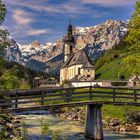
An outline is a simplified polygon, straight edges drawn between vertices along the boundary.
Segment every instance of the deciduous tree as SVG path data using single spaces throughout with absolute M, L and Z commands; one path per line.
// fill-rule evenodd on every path
M 140 74 L 140 1 L 138 2 L 136 2 L 135 6 L 135 10 L 129 23 L 129 27 L 128 34 L 125 40 L 126 43 L 128 47 L 129 53 L 129 55 L 124 59 L 124 63 L 127 64 L 128 68 L 132 70 L 131 71 L 135 74 Z

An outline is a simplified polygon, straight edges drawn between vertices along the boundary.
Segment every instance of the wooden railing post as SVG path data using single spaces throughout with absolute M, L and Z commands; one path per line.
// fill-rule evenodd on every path
M 18 94 L 16 90 L 15 97 L 15 108 L 18 108 Z
M 42 94 L 41 99 L 41 105 L 44 105 L 44 92 L 41 92 L 41 96 Z
M 89 99 L 92 100 L 92 86 L 90 84 L 89 93 Z
M 113 87 L 113 103 L 117 102 L 116 101 L 116 97 L 115 90 Z

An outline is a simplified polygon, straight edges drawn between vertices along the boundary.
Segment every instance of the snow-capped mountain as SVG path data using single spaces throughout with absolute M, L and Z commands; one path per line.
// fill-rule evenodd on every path
M 75 38 L 76 44 L 76 48 L 77 50 L 83 48 L 85 48 L 88 53 L 89 57 L 93 60 L 98 58 L 99 57 L 106 51 L 115 47 L 119 44 L 126 34 L 127 33 L 128 21 L 108 20 L 106 22 L 95 26 L 89 27 L 75 27 L 73 33 Z M 22 64 L 24 61 L 24 65 L 25 64 L 31 60 L 41 61 L 42 62 L 54 69 L 60 67 L 61 64 L 62 66 L 63 60 L 63 55 L 60 55 L 63 53 L 63 49 L 65 36 L 64 34 L 64 37 L 58 40 L 54 43 L 49 42 L 43 45 L 37 41 L 33 41 L 31 44 L 27 45 L 21 45 L 15 42 L 16 46 L 12 45 L 6 50 L 11 53 L 7 53 L 7 59 L 9 59 L 9 61 L 13 60 L 19 62 L 22 60 Z M 59 64 L 55 62 L 59 61 Z M 15 52 L 21 52 L 19 53 L 15 54 L 17 53 Z M 27 66 L 30 67 L 30 65 Z M 19 54 L 21 55 L 16 55 Z M 11 58 L 12 55 L 12 60 Z
M 23 64 L 22 55 L 22 53 L 16 41 L 9 35 L 5 36 L 5 39 L 3 39 L 3 37 L 0 33 L 0 45 L 2 43 L 3 45 L 4 41 L 7 45 L 7 48 L 6 46 L 4 53 L 5 51 L 5 59 L 9 61 L 9 62 L 13 62 L 13 61 L 18 63 Z M 6 31 L 7 32 L 6 30 L 0 30 L 4 32 L 3 33 Z

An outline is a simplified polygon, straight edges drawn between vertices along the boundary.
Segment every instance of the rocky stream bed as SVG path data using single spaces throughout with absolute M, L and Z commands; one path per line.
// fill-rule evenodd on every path
M 31 112 L 25 112 L 12 115 L 8 114 L 5 114 L 6 117 L 1 121 L 0 122 L 0 126 L 1 130 L 5 130 L 4 133 L 4 138 L 0 138 L 3 140 L 19 140 L 19 136 L 21 136 L 23 125 L 23 121 L 26 126 L 27 130 L 26 134 L 26 138 L 29 140 L 56 140 L 51 136 L 53 135 L 45 134 L 42 135 L 42 124 L 49 124 L 49 129 L 56 132 L 59 132 L 60 140 L 85 140 L 84 137 L 84 124 L 83 119 L 77 116 L 78 112 L 77 114 L 71 112 L 67 113 L 58 113 L 54 115 L 50 112 L 46 111 L 33 111 Z M 103 119 L 104 129 L 104 139 L 107 140 L 140 140 L 139 125 L 133 124 L 129 125 L 131 124 L 120 125 L 118 120 L 116 120 L 108 122 L 104 122 L 104 120 Z M 83 113 L 79 112 L 79 116 Z M 136 129 L 136 131 L 132 131 Z M 132 128 L 134 129 L 129 129 Z

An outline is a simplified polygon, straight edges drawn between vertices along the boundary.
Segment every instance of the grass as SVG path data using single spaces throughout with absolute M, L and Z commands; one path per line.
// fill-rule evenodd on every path
M 102 109 L 103 115 L 103 119 L 107 120 L 112 119 L 118 119 L 123 123 L 124 121 L 124 124 L 127 120 L 126 115 L 126 113 L 131 112 L 138 112 L 140 109 L 140 107 L 130 106 L 118 106 L 108 105 L 104 105 Z
M 106 119 L 106 120 L 111 118 L 112 119 L 118 119 L 122 121 L 120 122 L 126 122 L 126 113 L 130 111 L 130 112 L 139 111 L 140 109 L 140 107 L 130 106 L 121 106 L 107 105 L 103 105 L 102 111 L 103 113 L 103 118 Z M 70 102 L 66 102 L 65 100 L 51 101 L 49 101 L 45 103 L 46 105 L 55 104 L 70 103 L 75 102 L 75 104 L 78 100 L 78 102 L 87 101 L 113 101 L 112 94 L 110 94 L 110 97 L 111 98 L 106 98 L 104 97 L 109 95 L 109 94 L 105 93 L 101 94 L 97 93 L 99 94 L 95 93 L 98 91 L 107 92 L 112 92 L 112 89 L 99 89 L 93 88 L 95 89 L 92 89 L 94 95 L 102 95 L 103 97 L 93 97 L 92 100 L 90 100 L 89 95 L 89 93 L 85 93 L 80 95 L 81 94 L 75 94 L 74 96 L 74 94 L 71 96 L 75 98 L 71 98 Z M 116 92 L 122 93 L 126 93 L 130 94 L 129 93 L 131 94 L 126 96 L 133 97 L 132 93 L 133 91 L 131 90 L 127 91 L 129 90 L 120 89 L 122 90 L 118 89 L 120 90 L 116 90 Z M 119 98 L 115 101 L 118 102 L 134 102 L 134 99 L 124 99 L 126 98 L 122 99 Z M 74 91 L 74 92 L 78 92 L 80 93 L 85 92 L 90 90 L 86 88 L 85 89 L 75 90 Z M 58 96 L 55 98 L 60 98 L 65 97 L 61 95 L 59 96 L 59 92 L 57 92 Z M 119 96 L 124 97 L 127 95 L 116 95 Z M 80 96 L 88 96 L 86 97 L 80 98 Z M 47 99 L 53 98 L 55 97 L 47 97 Z M 140 92 L 137 93 L 140 94 Z M 64 93 L 65 95 L 65 92 Z
M 128 79 L 130 79 L 128 78 L 132 75 L 132 71 L 128 70 L 128 68 L 123 62 L 122 64 L 124 57 L 126 57 L 129 52 L 128 52 L 127 48 L 123 47 L 118 47 L 120 48 L 109 50 L 111 51 L 108 51 L 101 57 L 95 62 L 96 76 L 97 79 L 102 80 L 119 80 L 121 76 L 124 76 L 126 81 Z

